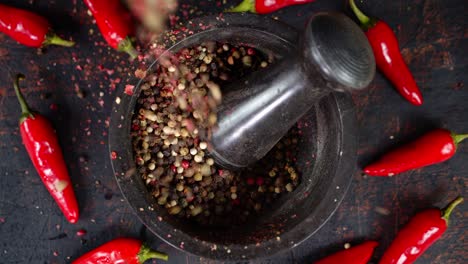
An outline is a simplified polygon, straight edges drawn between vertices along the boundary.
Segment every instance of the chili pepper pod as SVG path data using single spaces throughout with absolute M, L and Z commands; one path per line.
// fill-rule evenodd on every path
M 374 52 L 377 67 L 393 84 L 402 96 L 414 105 L 418 106 L 423 104 L 423 98 L 414 78 L 403 59 L 401 54 L 397 38 L 390 27 L 384 21 L 368 17 L 359 10 L 355 4 L 354 0 L 350 0 L 350 5 L 355 15 L 356 15 L 362 26 Z
M 449 159 L 456 153 L 457 145 L 462 141 L 468 137 L 468 134 L 456 134 L 448 130 L 442 129 L 437 129 L 428 133 L 408 144 L 395 149 L 384 155 L 380 159 L 364 168 L 365 173 L 372 176 L 391 176 L 413 169 L 415 169 L 445 161 Z
M 131 35 L 133 32 L 133 25 L 130 14 L 124 7 L 120 1 L 121 0 L 109 0 L 105 1 L 99 0 L 83 0 L 91 12 L 96 21 L 101 33 L 108 44 L 116 50 L 128 53 L 132 59 L 136 58 L 139 55 L 133 46 L 131 39 Z
M 6 34 L 20 43 L 26 46 L 38 48 L 42 46 L 53 45 L 57 45 L 69 47 L 73 46 L 74 42 L 65 40 L 52 33 L 49 22 L 43 17 L 28 11 L 0 4 L 0 31 Z
M 240 4 L 233 8 L 226 11 L 229 12 L 249 12 L 261 14 L 268 14 L 288 6 L 304 4 L 313 2 L 316 0 L 243 0 Z
M 446 208 L 441 211 L 440 209 L 431 209 L 425 210 L 417 214 L 408 222 L 404 228 L 399 231 L 396 237 L 384 254 L 379 263 L 380 264 L 408 264 L 412 263 L 420 256 L 437 240 L 441 237 L 448 227 L 450 215 L 454 208 L 463 201 L 463 197 L 459 197 L 451 202 Z
M 116 263 L 135 264 L 141 264 L 150 259 L 159 259 L 167 261 L 168 259 L 168 255 L 163 253 L 151 250 L 140 241 L 132 238 L 118 238 L 104 244 L 97 248 L 89 252 L 72 262 L 72 264 L 112 264 Z
M 344 264 L 342 263 L 351 264 L 366 264 L 372 256 L 374 249 L 377 247 L 378 243 L 374 241 L 368 241 L 359 245 L 351 247 L 351 248 L 343 250 L 334 254 L 324 258 L 313 264 Z
M 53 128 L 46 118 L 37 113 L 32 113 L 20 91 L 19 86 L 19 81 L 24 79 L 24 75 L 18 74 L 14 82 L 14 86 L 15 92 L 21 106 L 22 114 L 19 122 L 20 126 L 20 131 L 23 143 L 38 173 L 47 189 L 56 202 L 68 221 L 71 223 L 76 223 L 79 217 L 79 213 L 78 206 L 62 153 Z

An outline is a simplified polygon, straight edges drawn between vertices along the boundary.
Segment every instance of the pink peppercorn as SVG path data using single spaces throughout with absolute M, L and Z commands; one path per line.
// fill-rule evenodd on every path
M 190 166 L 190 162 L 186 160 L 183 160 L 181 163 L 181 164 L 184 169 L 186 169 Z
M 232 204 L 235 205 L 239 205 L 240 204 L 240 200 L 238 198 L 233 200 L 232 199 Z
M 247 178 L 247 184 L 250 185 L 254 185 L 255 183 L 255 179 L 251 177 Z
M 264 183 L 264 179 L 261 177 L 257 177 L 256 182 L 256 183 L 258 186 L 262 186 Z
M 85 235 L 87 232 L 86 230 L 82 229 L 81 229 L 77 231 L 76 234 L 76 235 L 80 237 Z

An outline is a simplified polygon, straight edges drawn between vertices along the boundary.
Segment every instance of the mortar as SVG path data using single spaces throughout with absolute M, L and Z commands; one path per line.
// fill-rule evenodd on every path
M 158 207 L 135 168 L 130 135 L 131 120 L 142 80 L 135 80 L 136 86 L 133 96 L 124 95 L 122 86 L 118 91 L 120 102 L 113 105 L 109 135 L 109 149 L 119 154 L 112 162 L 115 177 L 124 196 L 137 215 L 150 231 L 169 244 L 186 252 L 209 259 L 226 260 L 250 259 L 264 257 L 295 247 L 312 235 L 329 219 L 344 197 L 352 178 L 355 169 L 356 159 L 357 129 L 354 108 L 350 96 L 344 93 L 331 93 L 325 96 L 306 113 L 298 122 L 307 127 L 299 139 L 302 145 L 298 158 L 298 168 L 302 174 L 302 182 L 294 192 L 285 195 L 276 201 L 271 210 L 243 226 L 229 229 L 201 228 L 189 222 L 171 216 L 162 208 Z M 267 18 L 249 14 L 225 14 L 222 19 L 211 17 L 193 21 L 192 25 L 210 25 L 201 29 L 194 27 L 192 35 L 179 41 L 168 50 L 173 52 L 210 40 L 252 46 L 264 52 L 273 54 L 278 60 L 299 48 L 297 44 L 300 37 L 298 31 L 280 22 Z M 158 63 L 157 59 L 147 70 L 153 70 Z

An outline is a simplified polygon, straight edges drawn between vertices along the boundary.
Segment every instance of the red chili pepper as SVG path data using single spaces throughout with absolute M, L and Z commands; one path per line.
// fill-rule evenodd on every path
M 365 167 L 364 172 L 369 175 L 374 176 L 391 176 L 410 170 L 442 162 L 451 158 L 456 152 L 457 145 L 462 141 L 468 137 L 468 134 L 462 134 L 458 135 L 444 129 L 437 129 L 426 134 L 412 142 L 411 143 L 398 148 L 382 156 L 378 161 Z
M 378 243 L 374 241 L 368 241 L 356 246 L 354 246 L 348 249 L 343 250 L 334 254 L 324 258 L 314 264 L 344 264 L 342 263 L 351 264 L 366 264 L 371 257 L 375 248 L 377 247 Z
M 245 0 L 235 7 L 228 10 L 228 12 L 249 12 L 261 14 L 266 14 L 271 13 L 280 9 L 288 6 L 304 4 L 313 2 L 316 0 Z
M 57 45 L 69 47 L 73 46 L 74 42 L 62 39 L 51 32 L 49 23 L 45 18 L 31 12 L 24 10 L 0 4 L 0 31 L 6 34 L 20 43 L 24 45 L 37 48 L 42 46 L 53 45 Z
M 375 57 L 377 66 L 393 84 L 403 97 L 413 104 L 418 106 L 423 104 L 423 98 L 419 89 L 408 67 L 402 57 L 397 39 L 391 28 L 384 21 L 373 18 L 370 18 L 365 15 L 358 9 L 353 0 L 350 0 L 350 4 L 353 11 L 359 20 L 372 47 Z
M 412 263 L 420 256 L 437 240 L 441 237 L 448 227 L 449 217 L 454 208 L 463 201 L 463 197 L 459 197 L 451 202 L 446 208 L 441 211 L 440 209 L 429 209 L 416 214 L 404 228 L 398 232 L 396 237 L 381 259 L 379 264 L 408 264 Z
M 136 58 L 138 54 L 132 44 L 130 36 L 133 32 L 133 25 L 130 15 L 119 0 L 109 0 L 105 1 L 101 0 L 83 0 L 93 15 L 100 30 L 103 36 L 109 45 L 116 50 L 128 53 L 132 59 Z
M 140 241 L 132 238 L 117 238 L 89 252 L 72 262 L 72 264 L 113 264 L 117 263 L 134 264 L 143 264 L 146 260 L 155 258 L 167 261 L 168 259 L 168 255 L 163 253 L 151 250 Z
M 18 74 L 14 83 L 14 88 L 22 110 L 22 114 L 19 123 L 22 140 L 31 159 L 38 173 L 47 189 L 56 202 L 67 219 L 71 223 L 76 223 L 78 219 L 79 215 L 78 205 L 74 193 L 72 184 L 70 180 L 60 147 L 53 128 L 46 118 L 39 114 L 31 112 L 19 89 L 19 81 L 24 79 L 24 75 Z

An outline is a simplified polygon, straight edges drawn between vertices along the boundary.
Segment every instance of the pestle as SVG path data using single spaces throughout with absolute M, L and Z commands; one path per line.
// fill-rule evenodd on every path
M 230 169 L 239 169 L 247 166 L 264 157 L 298 120 L 314 106 L 323 97 L 332 92 L 350 92 L 363 89 L 372 81 L 375 73 L 375 62 L 372 50 L 361 28 L 344 14 L 323 12 L 316 14 L 309 20 L 301 37 L 297 50 L 292 54 L 285 54 L 281 60 L 268 68 L 254 73 L 228 87 L 223 95 L 223 101 L 217 112 L 218 124 L 211 134 L 210 143 L 210 154 L 218 164 Z

